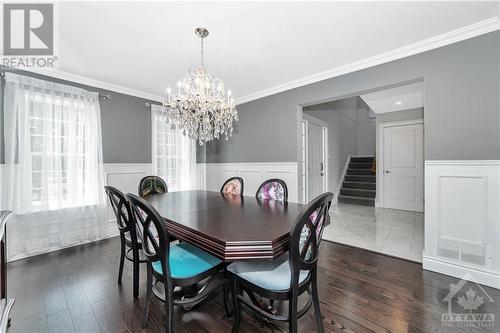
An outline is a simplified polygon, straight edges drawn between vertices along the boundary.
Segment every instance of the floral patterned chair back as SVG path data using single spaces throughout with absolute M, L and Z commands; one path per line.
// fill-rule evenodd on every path
M 288 198 L 288 192 L 286 184 L 283 180 L 279 179 L 269 179 L 262 183 L 259 187 L 256 193 L 256 198 L 260 200 L 275 200 L 283 202 L 287 202 Z
M 233 177 L 226 180 L 226 181 L 223 185 L 220 192 L 224 195 L 228 194 L 233 195 L 243 196 L 243 185 L 244 187 L 243 179 L 239 177 Z
M 145 197 L 152 194 L 162 194 L 168 192 L 168 188 L 165 182 L 161 177 L 157 176 L 147 176 L 142 178 L 139 184 L 138 193 L 140 197 Z

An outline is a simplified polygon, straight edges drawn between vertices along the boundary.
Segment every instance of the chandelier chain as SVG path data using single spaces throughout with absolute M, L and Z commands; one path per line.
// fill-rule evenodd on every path
M 204 38 L 200 38 L 201 40 L 201 67 L 205 67 L 204 64 Z

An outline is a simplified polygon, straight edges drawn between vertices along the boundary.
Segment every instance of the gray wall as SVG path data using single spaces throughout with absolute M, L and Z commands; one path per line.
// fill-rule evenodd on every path
M 369 118 L 369 107 L 362 99 L 358 97 L 358 116 L 357 120 L 358 126 L 358 143 L 357 156 L 374 156 L 376 149 L 376 143 L 375 139 L 376 133 L 376 118 Z
M 489 159 L 500 159 L 500 119 L 499 115 L 500 47 L 500 32 L 497 31 L 420 54 L 270 96 L 238 106 L 240 121 L 233 137 L 227 142 L 222 141 L 207 147 L 206 162 L 259 162 L 268 161 L 285 162 L 298 160 L 298 127 L 301 115 L 297 107 L 304 104 L 311 105 L 320 101 L 335 100 L 417 80 L 424 80 L 425 94 L 425 160 Z
M 150 108 L 145 106 L 145 102 L 152 102 L 144 99 L 101 89 L 43 76 L 23 71 L 12 71 L 20 74 L 27 75 L 47 80 L 71 85 L 81 87 L 90 91 L 96 91 L 104 95 L 112 95 L 111 101 L 100 98 L 100 104 L 103 148 L 103 157 L 104 163 L 151 163 L 151 117 Z M 3 138 L 3 79 L 0 93 L 2 98 L 0 102 L 0 110 L 2 115 L 0 118 L 0 144 L 4 147 Z M 3 153 L 1 161 L 3 164 Z M 5 71 L 10 69 L 3 68 Z

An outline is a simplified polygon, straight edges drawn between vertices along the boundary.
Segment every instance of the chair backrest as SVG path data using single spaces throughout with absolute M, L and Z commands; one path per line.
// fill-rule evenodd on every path
M 297 218 L 290 235 L 289 251 L 291 270 L 292 268 L 292 284 L 295 282 L 293 277 L 295 276 L 298 282 L 299 271 L 316 269 L 319 252 L 319 248 L 323 231 L 326 221 L 333 196 L 332 192 L 327 192 L 313 199 L 303 210 Z
M 138 191 L 139 196 L 144 197 L 153 194 L 162 194 L 168 192 L 168 188 L 164 180 L 160 177 L 151 175 L 152 176 L 147 176 L 141 179 L 139 184 Z
M 105 190 L 115 214 L 118 227 L 121 233 L 127 232 L 133 229 L 134 224 L 131 215 L 130 207 L 128 202 L 124 195 L 121 191 L 116 188 L 112 186 L 104 186 Z
M 240 177 L 232 177 L 228 179 L 227 179 L 223 185 L 220 190 L 221 194 L 227 194 L 243 196 L 243 192 L 244 184 L 243 179 Z
M 163 273 L 166 277 L 170 278 L 169 265 L 168 261 L 169 255 L 169 235 L 161 217 L 154 207 L 151 206 L 148 202 L 134 194 L 128 193 L 126 196 L 130 204 L 132 216 L 139 229 L 138 233 L 142 243 L 142 249 L 147 259 L 151 263 L 157 261 L 161 262 Z
M 286 183 L 280 179 L 275 178 L 273 179 L 269 179 L 263 182 L 259 187 L 256 193 L 256 198 L 261 200 L 264 199 L 279 200 L 277 201 L 287 202 L 288 198 L 288 192 Z

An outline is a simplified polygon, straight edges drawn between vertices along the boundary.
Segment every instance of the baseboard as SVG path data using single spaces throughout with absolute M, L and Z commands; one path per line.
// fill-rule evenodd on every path
M 500 276 L 496 274 L 490 272 L 461 265 L 440 260 L 426 256 L 423 256 L 423 269 L 447 275 L 458 278 L 458 279 L 463 278 L 467 280 L 472 280 L 467 277 L 472 277 L 473 281 L 493 288 L 500 289 Z

